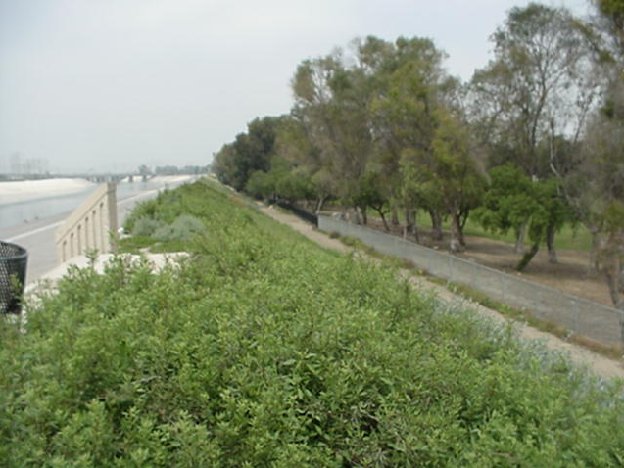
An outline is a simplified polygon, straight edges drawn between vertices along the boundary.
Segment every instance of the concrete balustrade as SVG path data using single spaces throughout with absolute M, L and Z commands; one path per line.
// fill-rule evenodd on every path
M 110 182 L 101 185 L 81 206 L 77 208 L 56 232 L 56 242 L 58 257 L 62 264 L 72 258 L 94 250 L 101 254 L 114 252 L 119 227 L 117 209 L 116 184 Z

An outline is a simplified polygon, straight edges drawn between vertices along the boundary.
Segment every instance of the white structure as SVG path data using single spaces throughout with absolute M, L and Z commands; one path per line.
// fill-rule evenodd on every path
M 95 250 L 99 254 L 112 252 L 115 248 L 116 241 L 118 234 L 118 221 L 116 191 L 116 184 L 109 182 L 100 186 L 81 206 L 77 208 L 56 232 L 56 243 L 59 261 L 63 263 L 73 257 Z

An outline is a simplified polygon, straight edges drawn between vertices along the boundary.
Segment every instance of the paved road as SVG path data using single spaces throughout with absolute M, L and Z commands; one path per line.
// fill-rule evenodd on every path
M 28 251 L 28 258 L 26 284 L 33 282 L 58 265 L 55 241 L 55 234 L 56 230 L 70 214 L 65 213 L 34 222 L 0 230 L 0 240 L 17 243 Z M 127 198 L 118 202 L 118 212 L 120 223 L 137 203 L 155 197 L 159 191 L 166 187 L 150 190 Z M 170 184 L 168 188 L 172 188 L 174 184 Z

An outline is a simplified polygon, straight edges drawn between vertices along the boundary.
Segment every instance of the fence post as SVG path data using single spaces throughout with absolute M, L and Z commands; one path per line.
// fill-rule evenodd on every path
M 471 270 L 470 287 L 474 289 L 475 289 L 478 284 L 478 280 L 477 279 L 478 277 L 476 263 L 472 262 L 471 263 Z
M 573 331 L 575 334 L 579 334 L 579 327 L 578 323 L 579 315 L 579 305 L 578 301 L 575 300 L 573 301 L 574 305 L 574 319 L 573 324 L 574 322 L 574 327 Z
M 448 277 L 447 281 L 453 282 L 454 280 L 453 269 L 452 262 L 452 258 L 450 255 L 446 258 L 448 258 Z
M 427 273 L 431 275 L 433 274 L 432 271 L 432 256 L 429 252 L 427 255 Z

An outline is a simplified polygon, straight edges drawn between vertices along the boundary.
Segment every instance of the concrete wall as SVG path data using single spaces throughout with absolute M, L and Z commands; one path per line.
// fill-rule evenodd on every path
M 462 258 L 421 246 L 398 237 L 339 219 L 327 213 L 318 213 L 318 228 L 329 233 L 336 232 L 343 236 L 354 236 L 381 253 L 409 260 L 420 268 L 435 276 L 456 283 L 464 284 L 487 295 L 497 301 L 525 311 L 541 319 L 557 324 L 578 335 L 582 335 L 605 345 L 624 345 L 624 312 L 620 310 L 567 294 L 555 289 L 525 280 Z
M 101 185 L 81 206 L 77 208 L 56 232 L 56 242 L 58 257 L 62 263 L 76 256 L 83 255 L 89 251 L 96 251 L 100 253 L 108 253 L 114 250 L 119 228 L 117 211 L 116 184 L 110 182 Z

